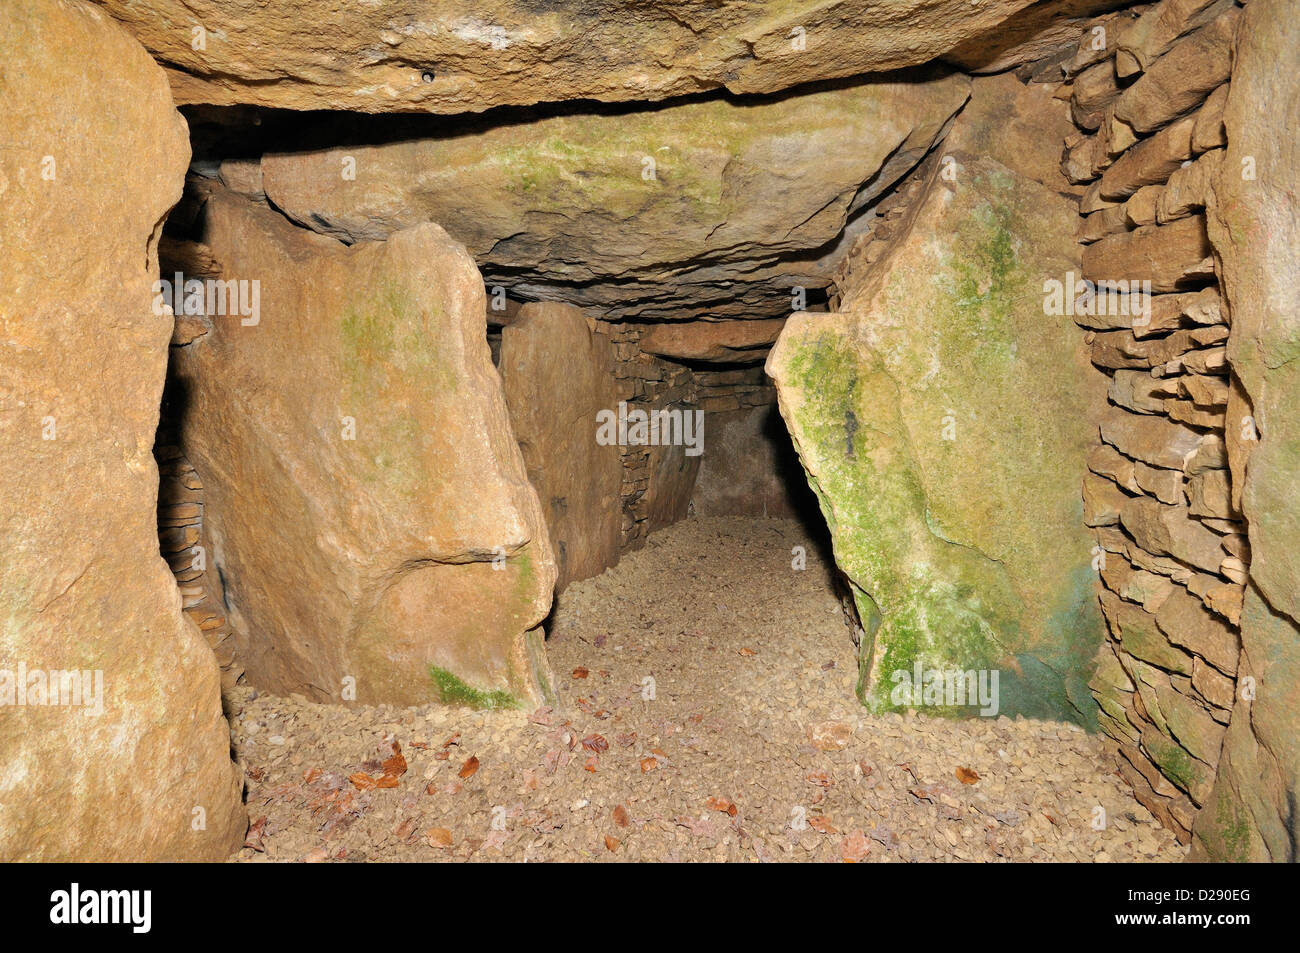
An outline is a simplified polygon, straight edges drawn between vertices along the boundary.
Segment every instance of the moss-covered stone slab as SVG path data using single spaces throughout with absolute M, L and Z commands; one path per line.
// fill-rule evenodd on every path
M 421 222 L 437 222 L 472 252 L 487 278 L 525 300 L 558 300 L 608 316 L 693 317 L 701 312 L 745 318 L 782 316 L 790 310 L 790 286 L 821 287 L 828 282 L 829 254 L 851 217 L 888 188 L 929 150 L 969 94 L 969 81 L 961 74 L 881 78 L 769 100 L 696 100 L 628 113 L 579 107 L 527 123 L 468 119 L 405 123 L 400 139 L 351 118 L 298 130 L 296 142 L 322 141 L 324 148 L 268 153 L 262 160 L 262 183 L 271 202 L 305 227 L 349 241 L 377 239 Z M 376 144 L 352 141 L 359 136 L 380 139 Z
M 802 313 L 791 317 L 766 366 L 777 383 L 780 406 L 832 533 L 837 563 L 850 579 L 867 633 L 860 652 L 859 698 L 872 709 L 904 707 L 926 699 L 900 691 L 914 671 L 997 671 L 1001 713 L 1064 718 L 1095 726 L 1097 706 L 1087 688 L 1103 629 L 1095 598 L 1090 539 L 1084 530 L 1080 486 L 1103 390 L 1067 317 L 1044 314 L 1043 282 L 1077 268 L 1074 210 L 1058 193 L 992 159 L 961 154 L 955 183 L 934 174 L 910 225 L 841 313 Z M 937 711 L 971 714 L 973 707 L 938 705 Z

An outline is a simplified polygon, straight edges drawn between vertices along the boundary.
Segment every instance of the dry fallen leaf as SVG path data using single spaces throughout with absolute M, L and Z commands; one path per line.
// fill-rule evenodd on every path
M 956 768 L 955 774 L 957 778 L 962 784 L 969 785 L 973 785 L 981 780 L 980 776 L 975 770 L 960 766 Z
M 756 655 L 755 651 L 749 648 L 745 647 L 740 649 L 738 653 L 742 656 L 749 657 Z
M 411 816 L 402 821 L 395 829 L 394 834 L 398 841 L 405 843 L 410 840 L 418 825 L 417 817 Z
M 724 798 L 710 796 L 706 801 L 706 806 L 710 809 L 726 813 L 733 817 L 737 814 L 738 810 L 735 804 Z
M 460 779 L 466 779 L 476 773 L 479 768 L 479 761 L 476 756 L 470 756 L 464 763 L 459 772 Z
M 392 756 L 382 762 L 383 773 L 395 777 L 399 777 L 407 771 L 407 763 L 401 752 L 400 746 L 395 740 L 392 744 Z
M 446 828 L 433 828 L 427 832 L 427 839 L 430 845 L 435 848 L 443 848 L 450 847 L 453 839 L 450 830 Z
M 575 667 L 572 672 L 572 679 L 584 679 L 588 677 L 589 671 L 584 667 Z
M 609 835 L 604 835 L 604 842 L 607 849 L 612 852 L 616 851 L 620 844 L 619 839 Z
M 593 754 L 588 756 L 584 763 L 584 769 L 589 772 L 596 772 L 599 764 L 599 757 Z
M 313 767 L 303 774 L 303 782 L 309 784 L 314 782 L 322 776 L 322 772 L 319 768 Z
M 590 734 L 582 739 L 581 743 L 583 748 L 591 752 L 601 753 L 609 749 L 609 745 L 606 739 L 602 736 L 598 734 Z
M 253 849 L 258 852 L 265 852 L 263 841 L 264 829 L 267 822 L 267 817 L 263 816 L 252 824 L 248 830 L 244 844 L 244 847 Z
M 385 789 L 396 788 L 399 784 L 399 780 L 396 776 L 389 774 L 385 774 L 375 780 L 375 787 Z
M 654 757 L 646 757 L 641 759 L 640 764 L 641 771 L 645 773 L 656 770 L 658 766 L 658 760 Z
M 813 829 L 825 834 L 833 834 L 838 833 L 836 829 L 826 817 L 822 816 L 815 816 L 808 818 L 808 823 Z
M 349 776 L 349 780 L 358 790 L 371 790 L 377 786 L 376 780 L 368 774 L 360 771 Z
M 624 805 L 620 804 L 613 809 L 613 818 L 616 824 L 620 827 L 627 827 L 630 822 L 628 811 Z
M 856 830 L 845 835 L 841 844 L 842 859 L 846 862 L 858 862 L 864 859 L 870 852 L 870 846 L 867 838 L 862 831 Z

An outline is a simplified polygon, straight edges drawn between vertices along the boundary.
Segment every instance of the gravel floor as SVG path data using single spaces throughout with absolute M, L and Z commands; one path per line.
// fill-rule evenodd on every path
M 997 718 L 958 722 L 913 715 L 867 716 L 853 699 L 854 649 L 822 555 L 796 522 L 711 517 L 687 520 L 657 534 L 613 570 L 566 590 L 555 615 L 549 650 L 566 713 L 330 707 L 238 689 L 229 697 L 236 754 L 245 771 L 252 828 L 240 861 L 631 860 L 814 861 L 1180 860 L 1183 851 L 1124 787 L 1096 739 L 1067 724 Z M 807 569 L 792 570 L 794 547 L 806 550 Z

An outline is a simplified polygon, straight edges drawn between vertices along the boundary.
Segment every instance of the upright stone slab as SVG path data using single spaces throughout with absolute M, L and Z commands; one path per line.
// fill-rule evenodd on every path
M 197 628 L 183 616 L 177 586 L 161 557 L 154 519 L 159 479 L 152 453 L 173 319 L 150 311 L 159 224 L 181 193 L 189 152 L 185 123 L 176 112 L 162 71 L 133 39 L 95 7 L 60 0 L 8 0 L 0 9 L 0 243 L 5 263 L 0 288 L 0 763 L 0 861 L 220 860 L 238 847 L 246 827 L 237 770 L 230 760 L 228 727 L 222 714 L 217 663 Z M 50 671 L 85 673 L 80 698 L 57 676 L 61 704 L 52 704 Z
M 619 446 L 597 442 L 600 411 L 616 413 L 618 399 L 609 337 L 595 333 L 579 309 L 559 303 L 532 303 L 522 306 L 516 319 L 503 329 L 499 367 L 511 420 L 531 481 L 540 498 L 558 570 L 557 591 L 578 580 L 594 576 L 617 563 L 621 538 L 622 504 L 620 492 L 623 471 Z
M 1096 707 L 1085 687 L 1103 631 L 1095 598 L 1090 539 L 1083 527 L 1080 484 L 1103 392 L 1068 316 L 1045 313 L 1043 282 L 1078 270 L 1074 209 L 1056 190 L 994 157 L 945 146 L 957 165 L 937 164 L 884 257 L 870 269 L 838 312 L 792 316 L 766 365 L 777 384 L 780 407 L 832 532 L 836 561 L 850 579 L 866 630 L 861 651 L 859 697 L 872 709 L 928 704 L 931 711 L 973 712 L 922 694 L 913 673 L 998 670 L 1000 713 L 1063 717 L 1090 724 Z M 961 131 L 964 115 L 953 130 L 954 143 L 998 140 Z M 979 88 L 973 114 L 996 117 L 1000 110 L 977 109 Z
M 1277 0 L 1254 0 L 1243 10 L 1225 116 L 1228 150 L 1210 198 L 1208 228 L 1220 262 L 1231 321 L 1228 356 L 1247 401 L 1233 403 L 1227 429 L 1231 445 L 1242 450 L 1229 455 L 1233 486 L 1241 486 L 1241 504 L 1250 530 L 1250 580 L 1241 619 L 1242 654 L 1234 706 L 1211 799 L 1194 824 L 1193 856 L 1204 859 L 1296 861 L 1300 830 L 1296 801 L 1300 785 L 1300 551 L 1295 543 L 1300 534 L 1300 366 L 1300 269 L 1295 256 L 1300 243 L 1300 149 L 1294 134 L 1300 119 L 1300 95 L 1294 79 L 1300 72 L 1300 25 L 1292 4 Z
M 228 281 L 260 282 L 260 313 L 255 324 L 238 314 L 213 318 L 214 330 L 177 352 L 177 373 L 189 393 L 182 440 L 205 486 L 205 520 L 249 681 L 278 692 L 300 692 L 320 700 L 409 705 L 440 699 L 482 705 L 535 705 L 549 690 L 539 625 L 549 609 L 556 572 L 536 495 L 529 485 L 486 340 L 486 296 L 472 258 L 437 225 L 427 224 L 354 248 L 294 227 L 276 213 L 230 193 L 218 193 L 207 203 L 205 239 Z

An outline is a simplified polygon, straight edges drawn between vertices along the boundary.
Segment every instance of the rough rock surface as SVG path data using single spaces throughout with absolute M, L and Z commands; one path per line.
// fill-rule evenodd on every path
M 835 314 L 797 314 L 789 320 L 766 366 L 777 383 L 781 409 L 832 532 L 837 560 L 852 582 L 864 627 L 859 695 L 871 707 L 897 706 L 903 696 L 890 697 L 917 663 L 925 670 L 999 670 L 1002 710 L 1062 716 L 1089 723 L 1096 715 L 1085 685 L 1101 634 L 1078 486 L 1104 388 L 1089 378 L 1087 361 L 1063 316 L 1045 314 L 1042 280 L 1079 269 L 1072 202 L 996 159 L 945 147 L 957 162 L 954 181 L 943 178 L 936 165 L 906 227 Z M 1017 112 L 1009 101 L 1000 109 L 974 110 L 975 117 Z M 998 141 L 961 132 L 962 116 L 953 132 L 955 140 Z
M 177 373 L 188 394 L 184 448 L 205 486 L 205 533 L 209 531 L 248 678 L 256 686 L 336 701 L 404 704 L 472 694 L 504 704 L 536 702 L 548 689 L 538 627 L 550 605 L 555 569 L 535 491 L 529 486 L 486 340 L 486 303 L 481 279 L 464 250 L 432 223 L 352 248 L 295 228 L 275 213 L 230 193 L 218 193 L 207 203 L 205 239 L 227 279 L 261 281 L 260 322 L 246 327 L 241 316 L 213 317 L 214 330 L 178 352 Z
M 791 286 L 825 286 L 828 280 L 819 263 L 853 216 L 919 161 L 967 98 L 968 79 L 955 75 L 882 79 L 757 102 L 709 99 L 636 112 L 567 112 L 526 123 L 437 125 L 428 137 L 268 154 L 262 159 L 263 187 L 274 205 L 308 228 L 346 240 L 381 239 L 395 230 L 426 221 L 442 223 L 475 257 L 489 283 L 504 285 L 513 298 L 563 300 L 604 317 L 696 317 L 703 313 L 772 318 L 790 311 Z
M 641 351 L 675 360 L 729 363 L 761 362 L 777 338 L 784 323 L 782 318 L 761 320 L 707 321 L 692 321 L 660 324 L 651 328 L 640 338 Z
M 618 400 L 613 372 L 613 352 L 607 335 L 593 332 L 582 312 L 570 306 L 550 302 L 524 304 L 513 322 L 503 329 L 499 368 L 511 420 L 527 469 L 528 477 L 540 498 L 558 571 L 557 592 L 565 588 L 570 582 L 596 575 L 617 562 L 621 540 L 622 504 L 620 494 L 622 475 L 621 449 L 615 444 L 601 445 L 597 440 L 600 411 L 616 412 Z
M 49 861 L 219 860 L 237 848 L 247 825 L 220 702 L 217 664 L 197 628 L 182 615 L 180 594 L 160 554 L 154 518 L 160 478 L 151 453 L 173 320 L 150 310 L 159 222 L 180 196 L 189 152 L 184 122 L 173 107 L 163 73 L 128 34 L 95 8 L 62 0 L 14 0 L 0 9 L 0 94 L 6 107 L 0 122 L 0 247 L 4 248 L 5 276 L 0 285 L 0 528 L 0 755 L 0 859 Z M 22 705 L 13 682 L 21 665 L 28 673 L 75 670 L 89 675 L 82 706 L 44 704 L 32 690 Z
M 706 412 L 704 450 L 692 495 L 693 511 L 698 516 L 743 516 L 790 519 L 807 514 L 820 525 L 820 516 L 780 414 L 774 404 L 722 412 Z
M 1104 8 L 1105 0 L 915 0 L 803 0 L 775 5 L 759 0 L 721 4 L 704 0 L 605 1 L 561 4 L 482 0 L 470 8 L 454 0 L 394 0 L 384 3 L 330 3 L 314 0 L 98 0 L 126 24 L 170 70 L 178 103 L 255 104 L 293 109 L 345 109 L 364 112 L 466 112 L 502 105 L 583 99 L 651 101 L 723 87 L 738 93 L 772 92 L 803 83 L 918 65 L 963 45 L 963 59 L 988 64 L 1009 17 L 1027 8 Z
M 1300 243 L 1300 213 L 1295 200 L 1300 187 L 1300 149 L 1293 134 L 1300 120 L 1300 97 L 1294 79 L 1300 71 L 1300 24 L 1291 5 L 1281 0 L 1255 0 L 1246 7 L 1237 35 L 1236 59 L 1224 115 L 1229 147 L 1210 200 L 1209 231 L 1221 263 L 1231 321 L 1228 355 L 1260 435 L 1246 463 L 1241 456 L 1231 461 L 1233 485 L 1239 485 L 1251 546 L 1250 579 L 1241 620 L 1242 659 L 1237 685 L 1252 679 L 1253 692 L 1238 691 L 1211 799 L 1194 827 L 1196 856 L 1212 859 L 1295 861 L 1300 832 L 1294 799 L 1300 786 L 1300 561 L 1295 544 L 1300 535 L 1300 508 L 1295 491 L 1300 472 L 1300 367 L 1296 361 L 1300 277 L 1294 250 Z M 1227 433 L 1240 432 L 1245 420 L 1228 420 Z

